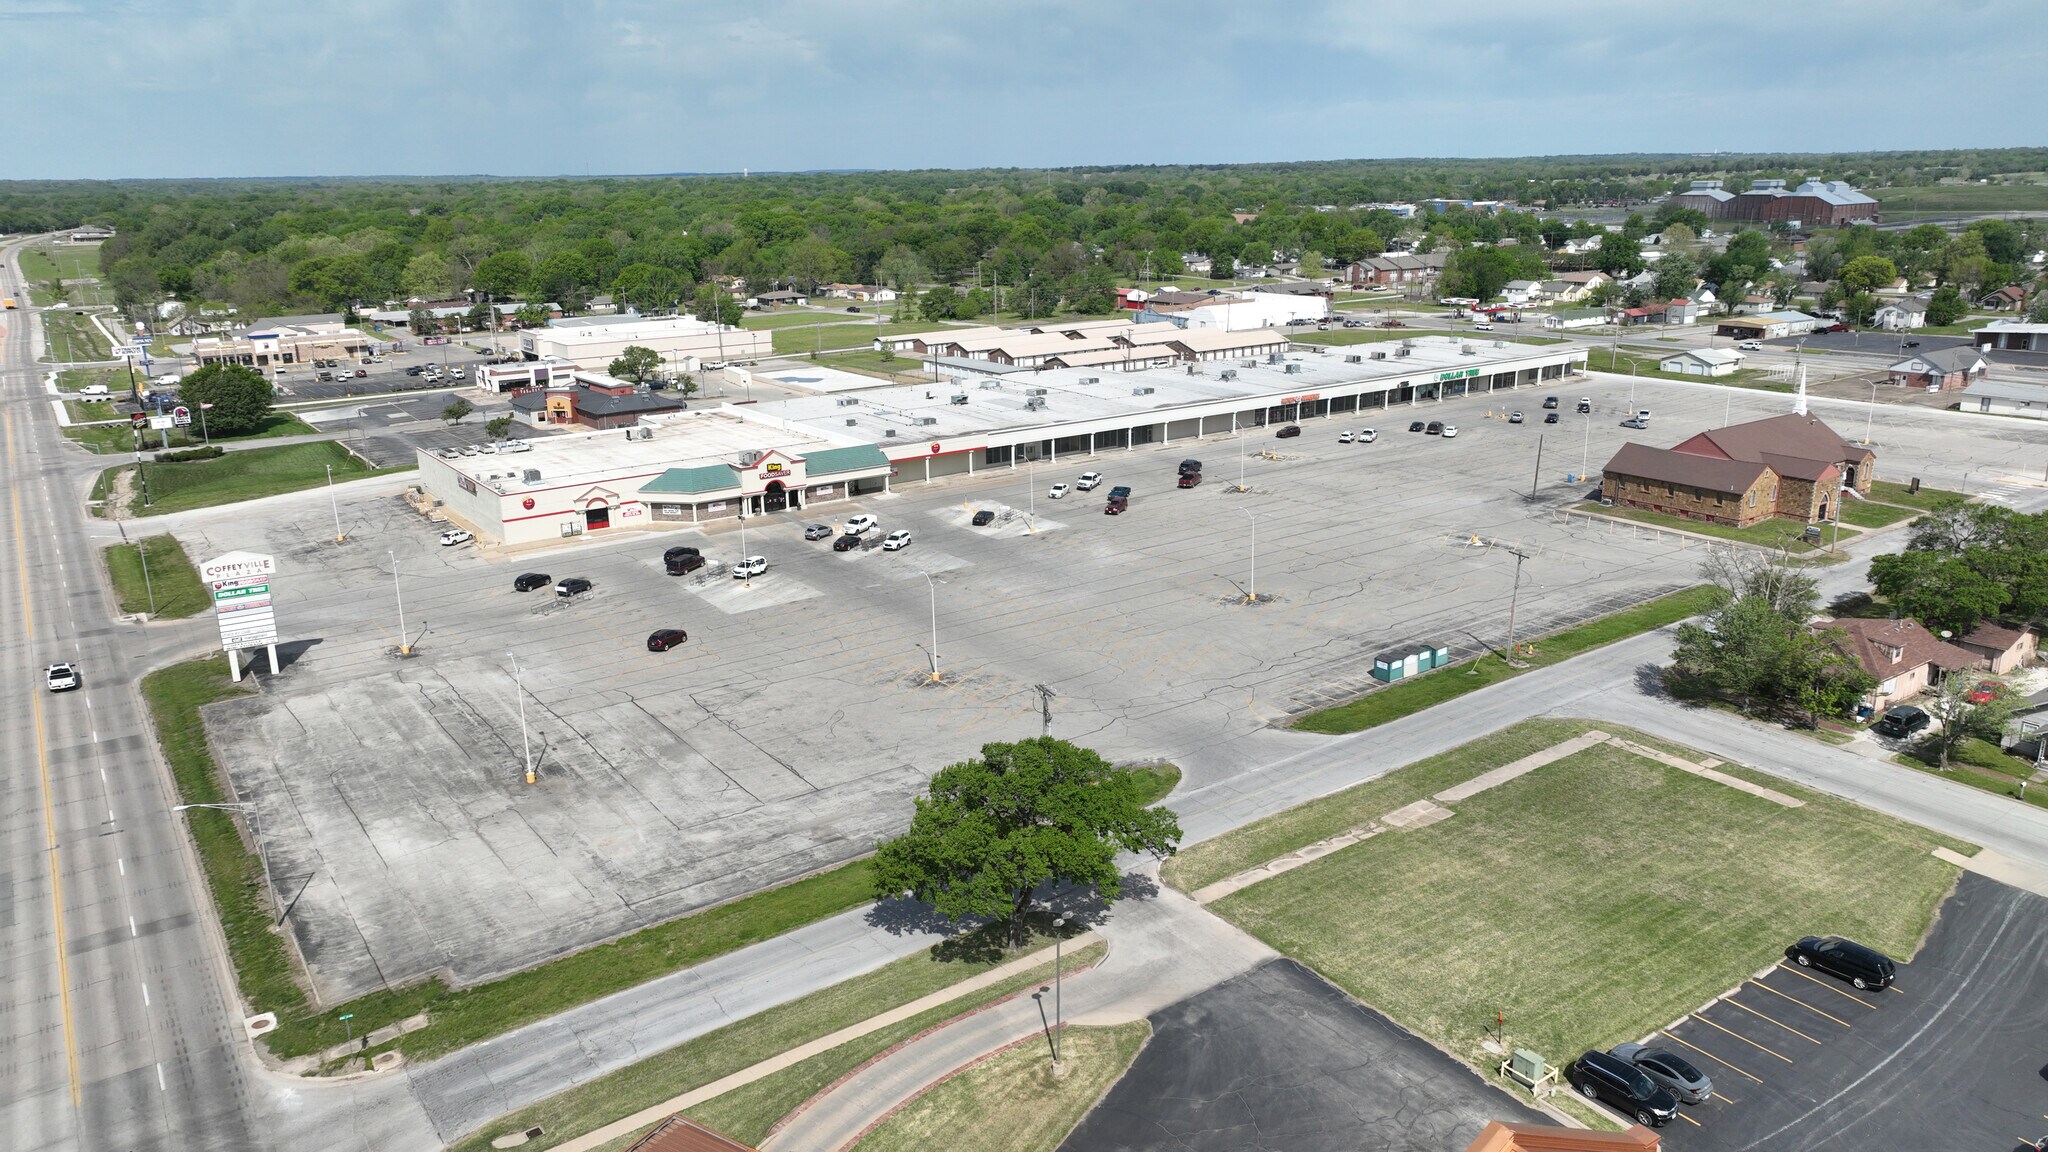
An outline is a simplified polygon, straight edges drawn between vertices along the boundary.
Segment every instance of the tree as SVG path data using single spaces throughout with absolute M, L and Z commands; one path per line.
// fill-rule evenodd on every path
M 1462 247 L 1448 258 L 1442 276 L 1442 283 L 1447 294 L 1470 297 L 1485 302 L 1498 295 L 1503 287 L 1513 276 L 1512 260 L 1501 249 L 1488 245 Z
M 906 246 L 899 244 L 890 248 L 877 264 L 876 274 L 881 281 L 892 287 L 901 295 L 907 295 L 931 279 L 931 274 L 924 262 L 915 252 Z
M 874 860 L 875 893 L 879 900 L 909 894 L 956 922 L 971 917 L 1007 923 L 1012 948 L 1026 941 L 1026 919 L 1036 890 L 1051 882 L 1092 889 L 1106 902 L 1121 895 L 1118 852 L 1145 852 L 1161 858 L 1175 853 L 1181 835 L 1176 816 L 1166 809 L 1142 807 L 1134 779 L 1093 752 L 1058 739 L 1043 737 L 1011 743 L 985 743 L 980 757 L 943 768 L 932 778 L 927 795 L 918 799 L 908 832 L 879 844 Z
M 522 327 L 537 327 L 546 325 L 550 317 L 549 310 L 541 303 L 527 303 L 521 305 L 514 314 L 515 321 Z
M 1947 770 L 1951 756 L 1964 740 L 1972 736 L 1998 743 L 2019 702 L 2014 693 L 2003 683 L 1955 669 L 1945 675 L 1922 706 L 1933 724 L 1925 746 L 1935 754 L 1937 768 Z M 1984 682 L 1992 685 L 1989 699 L 1973 703 L 1969 698 Z
M 488 420 L 485 425 L 486 434 L 492 441 L 500 441 L 506 439 L 515 420 L 512 415 L 502 415 Z
M 410 295 L 430 300 L 443 299 L 453 290 L 453 281 L 447 259 L 430 252 L 415 255 L 406 263 L 402 277 L 402 289 Z
M 807 293 L 814 294 L 821 283 L 841 280 L 851 273 L 851 259 L 847 254 L 829 242 L 816 236 L 808 236 L 790 246 L 783 264 L 784 273 L 793 280 L 806 286 Z
M 1955 324 L 1967 313 L 1968 307 L 1957 287 L 1952 284 L 1944 284 L 1935 290 L 1928 304 L 1926 315 L 1927 323 L 1932 326 L 1943 326 Z
M 689 373 L 683 373 L 676 378 L 676 390 L 686 399 L 699 391 L 694 375 Z
M 408 327 L 413 334 L 419 336 L 435 335 L 440 329 L 439 323 L 431 311 L 423 307 L 416 307 L 409 312 Z
M 736 327 L 743 313 L 742 305 L 721 285 L 708 281 L 699 285 L 693 306 L 693 313 L 699 320 Z
M 270 417 L 274 393 L 272 384 L 258 371 L 246 366 L 215 363 L 203 366 L 181 380 L 179 391 L 181 402 L 196 413 L 204 405 L 207 429 L 213 434 L 234 435 L 258 430 Z
M 484 258 L 477 266 L 472 277 L 472 287 L 494 301 L 516 296 L 533 275 L 531 263 L 523 254 L 515 251 L 503 251 Z
M 1873 293 L 1882 288 L 1889 287 L 1898 277 L 1897 268 L 1891 260 L 1880 256 L 1860 256 L 1849 261 L 1843 266 L 1839 278 L 1845 290 L 1852 294 Z
M 1299 259 L 1299 269 L 1298 273 L 1301 277 L 1313 280 L 1323 277 L 1326 272 L 1327 259 L 1321 251 L 1310 249 L 1302 253 Z
M 1566 242 L 1570 239 L 1571 231 L 1570 225 L 1556 216 L 1545 219 L 1539 230 L 1539 235 L 1545 247 L 1553 251 L 1563 248 Z
M 1791 569 L 1781 558 L 1754 552 L 1732 551 L 1710 555 L 1701 573 L 1724 594 L 1721 604 L 1706 614 L 1706 623 L 1681 625 L 1672 667 L 1666 675 L 1674 686 L 1735 698 L 1745 710 L 1772 711 L 1796 708 L 1810 724 L 1817 724 L 1820 716 L 1845 714 L 1876 683 L 1847 653 L 1836 634 L 1812 632 L 1805 624 L 1814 614 L 1818 596 L 1816 580 Z
M 636 384 L 647 384 L 657 377 L 662 364 L 661 355 L 655 350 L 644 346 L 630 345 L 622 350 L 621 355 L 610 362 L 607 372 L 614 378 Z
M 932 323 L 957 318 L 960 304 L 960 294 L 951 286 L 939 285 L 920 294 L 917 301 L 918 316 L 923 322 Z
M 451 425 L 459 422 L 474 411 L 473 405 L 465 398 L 457 396 L 442 411 L 441 418 Z
M 1630 277 L 1640 272 L 1645 266 L 1637 241 L 1622 233 L 1607 232 L 1603 234 L 1591 257 L 1594 267 L 1614 277 Z
M 1653 289 L 1656 295 L 1666 300 L 1689 296 L 1698 285 L 1698 263 L 1692 256 L 1682 252 L 1668 252 L 1655 266 L 1655 279 Z

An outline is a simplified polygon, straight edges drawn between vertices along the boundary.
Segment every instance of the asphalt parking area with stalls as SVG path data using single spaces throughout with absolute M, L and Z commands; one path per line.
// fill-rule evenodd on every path
M 2048 900 L 1966 873 L 1912 963 L 1901 961 L 1894 987 L 1861 993 L 1844 981 L 1784 962 L 1654 1035 L 1649 1042 L 1684 1056 L 1714 1080 L 1716 1096 L 1705 1105 L 1681 1108 L 1681 1118 L 1662 1130 L 1669 1148 L 1710 1152 L 1760 1152 L 1767 1149 L 2014 1149 L 2048 1131 L 2048 967 L 2040 962 L 2048 943 Z

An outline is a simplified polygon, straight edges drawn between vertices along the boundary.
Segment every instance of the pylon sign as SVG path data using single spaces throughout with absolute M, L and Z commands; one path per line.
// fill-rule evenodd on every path
M 271 594 L 271 582 L 276 570 L 275 557 L 245 552 L 232 552 L 201 563 L 199 567 L 200 577 L 210 588 L 224 650 L 233 651 L 244 648 L 274 645 L 278 639 Z

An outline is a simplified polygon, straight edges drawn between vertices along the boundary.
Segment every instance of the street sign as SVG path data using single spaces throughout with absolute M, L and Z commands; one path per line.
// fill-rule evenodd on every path
M 153 337 L 145 334 L 138 334 L 134 339 L 135 344 L 139 346 L 147 346 L 153 344 Z
M 149 425 L 153 430 L 168 430 L 175 426 L 175 416 L 159 414 L 148 417 Z

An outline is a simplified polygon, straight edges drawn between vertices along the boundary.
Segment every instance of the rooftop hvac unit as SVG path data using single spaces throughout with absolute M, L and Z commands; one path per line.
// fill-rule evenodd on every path
M 1272 352 L 1267 355 L 1266 359 L 1266 363 L 1270 364 L 1279 363 L 1285 359 L 1283 354 L 1279 352 Z
M 845 421 L 846 426 L 852 427 L 858 424 L 857 418 L 848 417 Z
M 1466 356 L 1472 356 L 1477 355 L 1477 350 L 1472 346 L 1468 344 L 1460 346 L 1460 354 Z
M 1401 348 L 1410 348 L 1414 347 L 1414 340 L 1411 338 L 1403 338 L 1400 342 Z
M 1222 380 L 1231 381 L 1236 379 L 1238 374 L 1236 369 L 1226 369 L 1221 372 L 1220 377 Z
M 969 401 L 969 397 L 965 394 L 954 394 L 950 399 L 950 403 L 954 405 L 966 405 Z
M 979 382 L 979 387 L 986 390 L 991 389 L 1000 390 L 1002 381 L 994 379 L 986 379 Z
M 919 426 L 930 426 L 937 424 L 937 418 L 927 416 L 916 419 Z
M 1255 359 L 1247 359 L 1241 361 L 1239 366 L 1243 368 L 1249 368 L 1256 367 L 1259 362 Z
M 1299 374 L 1301 367 L 1300 363 L 1290 362 L 1285 365 L 1284 370 L 1286 374 Z
M 1406 357 L 1411 354 L 1412 348 L 1404 347 L 1395 350 L 1394 356 L 1399 357 Z
M 1155 393 L 1155 388 L 1151 386 L 1141 386 L 1132 388 L 1132 395 L 1150 395 Z
M 529 468 L 523 470 L 522 477 L 522 482 L 528 484 L 536 484 L 541 482 L 542 478 L 541 470 Z
M 1345 363 L 1363 363 L 1363 356 L 1356 354 L 1348 354 L 1345 358 Z M 1375 353 L 1374 358 L 1381 358 L 1383 354 L 1379 353 Z
M 1025 411 L 1034 411 L 1041 410 L 1045 405 L 1044 398 L 1034 397 L 1026 400 Z
M 1497 339 L 1492 342 L 1492 346 L 1497 349 L 1505 349 L 1507 346 L 1507 341 Z
M 835 400 L 836 406 L 843 407 L 856 406 L 859 402 L 857 398 L 852 398 L 842 397 Z
M 1095 376 L 1079 378 L 1079 384 L 1096 384 L 1100 383 L 1100 378 Z
M 739 453 L 739 462 L 742 467 L 749 467 L 758 462 L 763 454 L 760 450 L 748 450 Z
M 1329 350 L 1327 346 L 1321 345 L 1314 345 L 1314 352 L 1317 354 L 1327 354 Z
M 1044 388 L 1032 388 L 1027 390 L 1027 396 L 1044 397 L 1048 391 Z
M 893 438 L 898 434 L 895 428 L 887 428 L 884 432 L 885 438 Z

